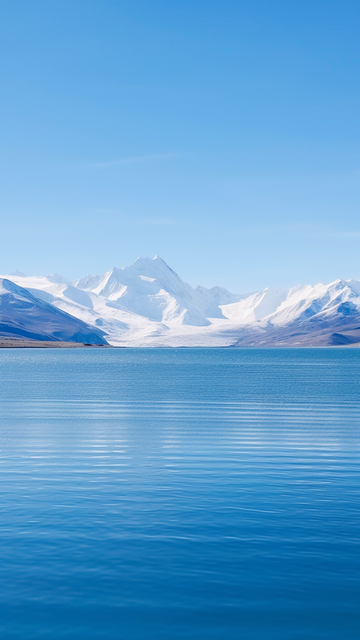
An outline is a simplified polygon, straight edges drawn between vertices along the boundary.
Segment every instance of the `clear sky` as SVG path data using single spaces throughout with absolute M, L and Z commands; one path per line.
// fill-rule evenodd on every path
M 0 169 L 0 199 L 1 233 L 0 274 L 19 269 L 30 275 L 59 272 L 71 279 L 131 263 L 139 256 L 159 255 L 192 285 L 223 285 L 235 292 L 352 277 L 360 280 L 360 0 L 11 0 L 2 0 L 0 7 Z

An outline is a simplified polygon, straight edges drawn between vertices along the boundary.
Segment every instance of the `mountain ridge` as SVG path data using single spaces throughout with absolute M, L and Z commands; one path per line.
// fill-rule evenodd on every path
M 102 331 L 90 326 L 34 295 L 28 290 L 6 278 L 0 278 L 0 337 L 19 338 L 31 340 L 61 342 L 71 342 L 103 345 L 107 344 Z
M 355 280 L 336 280 L 330 284 L 297 285 L 288 289 L 266 288 L 262 291 L 248 294 L 234 294 L 219 286 L 208 289 L 199 285 L 195 288 L 185 282 L 158 255 L 153 258 L 138 258 L 133 264 L 120 268 L 114 267 L 103 274 L 86 276 L 72 283 L 59 275 L 31 277 L 16 272 L 8 278 L 24 287 L 35 297 L 103 332 L 110 344 L 124 346 L 307 346 L 356 343 L 360 341 L 360 283 Z

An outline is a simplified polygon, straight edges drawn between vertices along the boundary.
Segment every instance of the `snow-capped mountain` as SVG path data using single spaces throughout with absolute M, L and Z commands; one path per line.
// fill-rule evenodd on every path
M 37 340 L 79 342 L 91 344 L 107 344 L 103 332 L 91 327 L 80 320 L 57 309 L 53 306 L 34 296 L 26 289 L 5 278 L 0 278 L 0 333 L 1 337 Z
M 220 287 L 206 288 L 199 286 L 194 289 L 182 279 L 157 255 L 154 259 L 140 258 L 130 265 L 121 269 L 114 268 L 104 274 L 87 276 L 72 284 L 57 274 L 41 277 L 27 277 L 18 272 L 6 277 L 28 290 L 35 297 L 104 332 L 110 344 L 125 346 L 220 346 L 313 345 L 342 344 L 360 342 L 360 282 L 338 280 L 329 284 L 302 285 L 289 289 L 268 288 L 263 291 L 249 294 L 233 294 Z
M 182 280 L 160 257 L 156 256 L 153 260 L 146 258 L 138 258 L 135 263 L 122 269 L 115 268 L 101 276 L 88 276 L 74 283 L 77 288 L 100 296 L 118 304 L 121 309 L 147 318 L 155 322 L 172 323 L 178 323 L 197 326 L 208 326 L 210 323 L 205 314 L 200 311 L 193 288 Z
M 238 302 L 222 305 L 221 307 L 224 317 L 233 320 L 246 324 L 259 321 L 275 312 L 288 295 L 288 290 L 278 290 L 271 288 L 266 288 L 265 290 L 251 294 Z

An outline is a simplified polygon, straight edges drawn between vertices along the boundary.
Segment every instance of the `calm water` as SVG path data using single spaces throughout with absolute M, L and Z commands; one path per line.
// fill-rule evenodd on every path
M 85 350 L 0 350 L 0 635 L 2 639 L 148 639 L 291 640 L 295 639 L 360 640 L 360 349 L 265 350 L 205 349 L 186 350 Z

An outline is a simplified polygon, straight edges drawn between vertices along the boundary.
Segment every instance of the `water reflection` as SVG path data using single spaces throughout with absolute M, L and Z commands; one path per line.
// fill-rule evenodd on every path
M 0 631 L 3 638 L 226 638 L 279 639 L 320 637 L 354 639 L 358 634 L 359 568 L 359 479 L 360 357 L 356 350 L 253 351 L 229 350 L 124 350 L 90 351 L 2 351 L 0 366 L 1 425 L 0 440 Z

